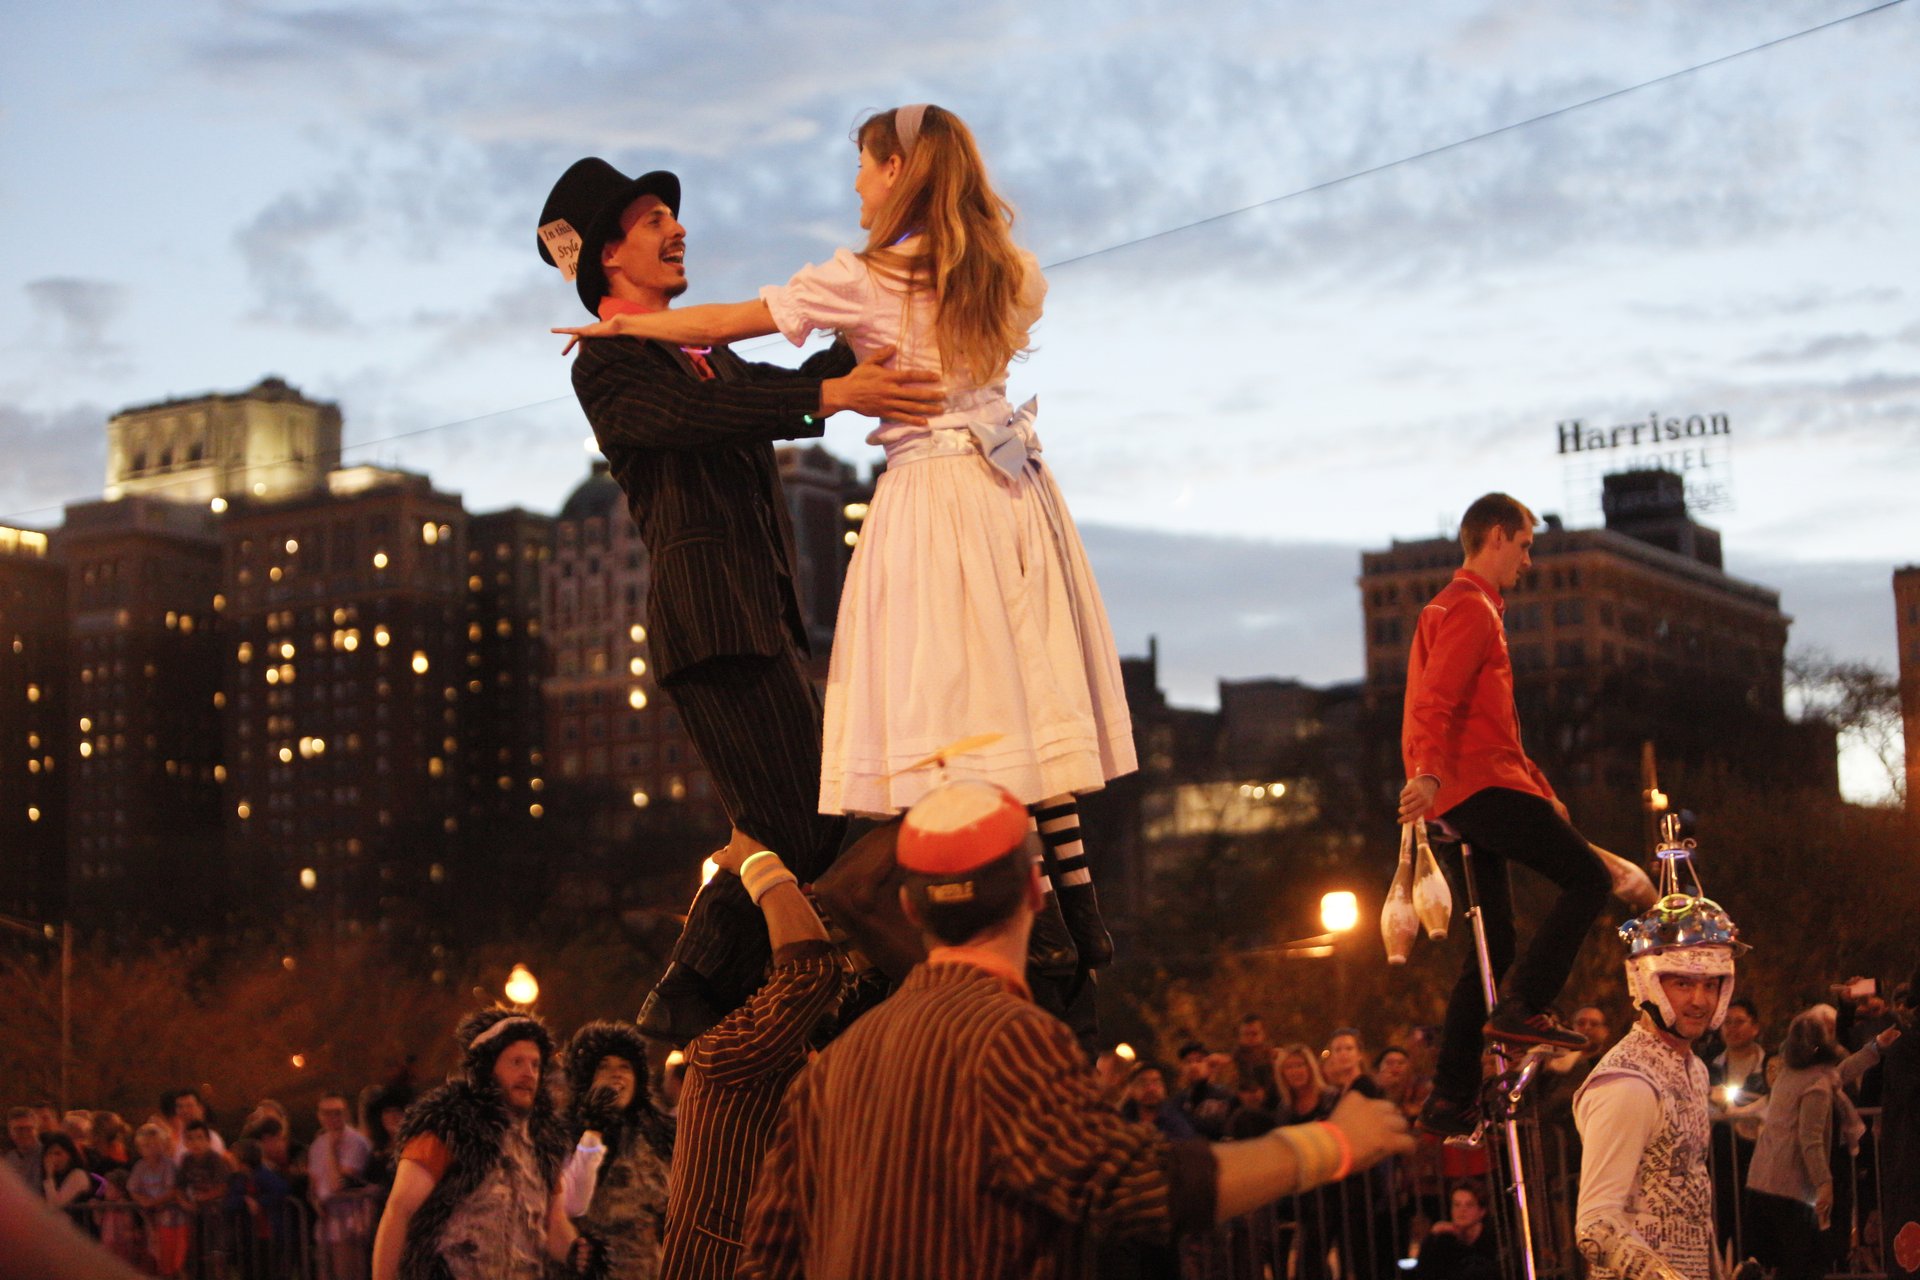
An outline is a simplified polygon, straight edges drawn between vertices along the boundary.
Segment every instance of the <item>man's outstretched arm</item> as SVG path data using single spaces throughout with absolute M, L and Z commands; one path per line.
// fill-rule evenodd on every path
M 807 372 L 756 366 L 752 378 L 702 381 L 682 374 L 661 356 L 629 340 L 600 340 L 586 343 L 572 370 L 576 393 L 603 451 L 619 446 L 658 449 L 694 449 L 733 444 L 820 437 L 827 417 L 844 410 L 902 421 L 923 421 L 945 401 L 937 375 L 882 368 L 878 362 L 892 353 L 886 349 L 840 376 L 824 378 Z

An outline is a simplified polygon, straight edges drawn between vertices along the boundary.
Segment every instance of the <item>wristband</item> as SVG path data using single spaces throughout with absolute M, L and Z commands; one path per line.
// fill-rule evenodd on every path
M 1302 1191 L 1337 1180 L 1346 1174 L 1350 1162 L 1344 1138 L 1333 1126 L 1323 1123 L 1310 1123 L 1282 1127 L 1273 1132 L 1290 1147 L 1295 1158 L 1297 1181 L 1295 1192 Z
M 739 874 L 752 902 L 757 906 L 766 892 L 781 884 L 798 884 L 797 878 L 783 863 L 777 854 L 769 850 L 762 850 L 749 856 L 742 864 Z
M 1340 1162 L 1332 1180 L 1336 1181 L 1344 1179 L 1352 1172 L 1353 1156 L 1350 1140 L 1342 1128 L 1326 1121 L 1317 1122 L 1317 1127 L 1331 1135 L 1337 1145 L 1340 1155 Z

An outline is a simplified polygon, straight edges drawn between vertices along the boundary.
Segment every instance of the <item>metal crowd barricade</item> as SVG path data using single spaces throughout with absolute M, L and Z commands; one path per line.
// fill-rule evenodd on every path
M 1192 1234 L 1181 1245 L 1182 1280 L 1333 1280 L 1392 1280 L 1398 1273 L 1402 1239 L 1414 1205 L 1404 1163 L 1391 1159 L 1372 1170 L 1303 1194 L 1297 1194 L 1224 1224 L 1210 1232 Z
M 364 1186 L 344 1190 L 329 1198 L 322 1207 L 312 1234 L 316 1261 L 315 1280 L 366 1280 L 370 1276 L 372 1247 L 382 1201 L 379 1188 Z
M 130 1201 L 98 1199 L 68 1208 L 67 1214 L 107 1251 L 137 1270 L 169 1280 L 316 1280 L 312 1250 L 313 1214 L 303 1201 L 290 1197 L 272 1208 L 214 1201 L 197 1209 L 181 1208 L 144 1209 Z
M 1181 1280 L 1389 1280 L 1411 1263 L 1411 1225 L 1423 1206 L 1412 1178 L 1412 1162 L 1388 1161 L 1373 1172 L 1282 1201 L 1186 1239 L 1181 1250 Z M 1574 1237 L 1579 1175 L 1570 1132 L 1564 1126 L 1529 1117 L 1520 1121 L 1521 1148 L 1536 1195 L 1531 1221 L 1538 1276 L 1580 1280 L 1586 1273 Z M 1883 1181 L 1880 1108 L 1858 1108 L 1868 1130 L 1857 1153 L 1844 1153 L 1838 1164 L 1833 1244 L 1836 1257 L 1826 1280 L 1886 1280 L 1886 1245 L 1879 1212 Z M 1736 1263 L 1751 1255 L 1745 1189 L 1749 1153 L 1733 1140 L 1728 1121 L 1718 1121 L 1709 1153 L 1723 1253 Z M 1490 1171 L 1477 1180 L 1488 1191 L 1488 1229 L 1496 1232 L 1505 1273 L 1517 1275 L 1517 1216 L 1503 1192 L 1511 1179 L 1503 1146 L 1489 1141 Z

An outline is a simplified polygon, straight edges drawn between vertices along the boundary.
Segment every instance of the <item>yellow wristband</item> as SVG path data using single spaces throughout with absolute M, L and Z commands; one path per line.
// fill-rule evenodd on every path
M 739 875 L 752 901 L 757 906 L 764 894 L 779 884 L 788 883 L 797 883 L 797 877 L 786 867 L 777 854 L 769 850 L 762 850 L 751 855 L 743 861 Z

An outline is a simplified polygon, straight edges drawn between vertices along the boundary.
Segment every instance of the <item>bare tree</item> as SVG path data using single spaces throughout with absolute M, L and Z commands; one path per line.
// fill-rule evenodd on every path
M 1890 803 L 1896 808 L 1905 802 L 1904 744 L 1898 683 L 1894 676 L 1870 662 L 1838 661 L 1822 650 L 1810 648 L 1795 651 L 1787 660 L 1788 699 L 1803 720 L 1820 720 L 1832 725 L 1843 742 L 1857 744 L 1870 752 L 1885 773 Z

